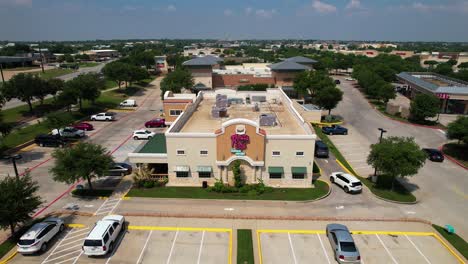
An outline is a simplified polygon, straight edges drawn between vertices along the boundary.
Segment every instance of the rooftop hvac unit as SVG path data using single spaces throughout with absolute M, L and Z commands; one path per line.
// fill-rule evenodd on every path
M 258 112 L 260 110 L 258 104 L 259 103 L 255 103 L 253 107 L 253 110 L 254 112 Z
M 226 99 L 220 99 L 218 100 L 217 98 L 215 106 L 219 108 L 224 108 L 228 107 L 228 100 Z
M 251 98 L 252 102 L 266 102 L 266 96 L 252 96 Z
M 227 117 L 227 108 L 222 108 L 214 106 L 213 105 L 211 112 L 213 118 L 218 118 Z
M 273 114 L 261 114 L 259 119 L 260 126 L 275 126 L 276 124 L 276 116 Z

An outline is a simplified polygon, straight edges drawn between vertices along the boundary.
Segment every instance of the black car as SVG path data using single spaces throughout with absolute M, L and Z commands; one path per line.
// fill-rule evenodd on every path
M 329 150 L 327 145 L 322 141 L 316 141 L 315 144 L 315 157 L 329 158 Z
M 335 82 L 335 84 L 341 84 L 340 80 L 336 79 Z
M 347 135 L 348 133 L 348 129 L 338 125 L 333 125 L 329 127 L 323 127 L 322 130 L 323 133 L 329 135 Z
M 35 143 L 40 146 L 43 147 L 47 147 L 45 146 L 52 147 L 63 147 L 67 144 L 66 140 L 58 135 L 57 135 L 42 134 L 35 137 Z
M 109 172 L 109 176 L 124 176 L 132 173 L 132 166 L 126 163 L 113 163 L 110 167 Z
M 442 162 L 444 161 L 444 157 L 441 151 L 437 150 L 438 149 L 423 148 L 422 150 L 428 155 L 428 159 L 432 161 L 438 162 Z

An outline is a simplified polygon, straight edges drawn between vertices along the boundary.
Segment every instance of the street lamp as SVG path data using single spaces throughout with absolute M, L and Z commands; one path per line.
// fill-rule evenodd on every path
M 13 164 L 16 178 L 17 178 L 18 181 L 19 179 L 19 175 L 16 163 L 16 160 L 18 160 L 22 158 L 23 157 L 19 154 L 15 154 L 15 155 L 4 156 L 3 158 L 6 159 L 10 159 Z
M 380 143 L 382 142 L 383 134 L 387 132 L 388 131 L 382 128 L 378 128 L 378 129 L 380 132 L 379 144 Z M 375 167 L 374 174 L 372 178 L 372 181 L 375 182 L 376 182 L 377 178 L 377 167 Z

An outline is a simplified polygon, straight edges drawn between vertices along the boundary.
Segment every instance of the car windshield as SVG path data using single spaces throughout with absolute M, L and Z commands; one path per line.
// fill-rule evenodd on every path
M 151 132 L 147 130 L 143 132 L 147 133 L 145 134 L 150 134 Z
M 94 247 L 101 246 L 102 246 L 102 241 L 100 240 L 85 240 L 84 242 L 84 246 Z
M 352 242 L 340 242 L 340 245 L 341 251 L 346 252 L 355 252 L 357 251 L 354 243 Z
M 33 239 L 20 239 L 18 242 L 18 244 L 23 246 L 26 245 L 30 245 L 34 243 L 36 241 Z

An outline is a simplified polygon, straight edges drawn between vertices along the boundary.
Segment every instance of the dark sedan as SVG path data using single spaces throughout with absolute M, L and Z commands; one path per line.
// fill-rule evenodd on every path
M 329 127 L 323 127 L 322 130 L 323 133 L 329 135 L 347 135 L 348 133 L 348 129 L 338 125 L 333 125 Z
M 89 131 L 94 129 L 93 125 L 89 123 L 83 122 L 73 125 L 73 127 L 80 130 Z
M 436 149 L 425 148 L 421 149 L 428 155 L 428 159 L 435 162 L 442 162 L 444 161 L 444 157 L 442 152 Z
M 126 163 L 115 163 L 113 164 L 112 164 L 109 170 L 109 176 L 123 176 L 128 175 L 132 173 L 132 166 Z

